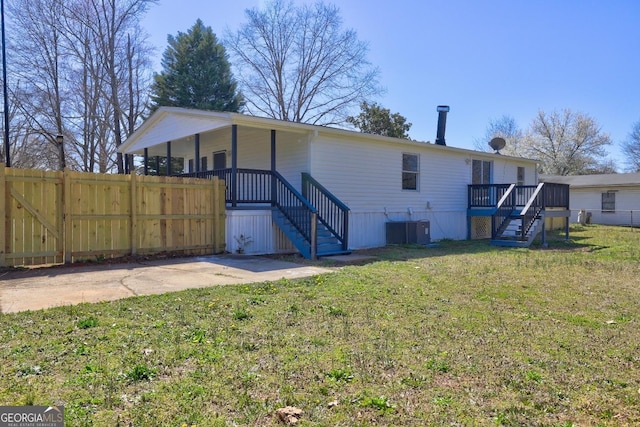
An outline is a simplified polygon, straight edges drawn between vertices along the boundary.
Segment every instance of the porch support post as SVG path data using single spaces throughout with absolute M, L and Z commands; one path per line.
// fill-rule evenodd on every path
M 167 159 L 166 176 L 171 176 L 171 141 L 168 141 L 167 144 Z
M 271 171 L 274 172 L 276 171 L 276 130 L 271 129 Z
M 198 133 L 199 134 L 195 134 L 195 158 L 194 162 L 195 170 L 196 173 L 200 172 L 200 134 Z
M 276 130 L 272 129 L 271 132 L 271 205 L 275 207 L 276 199 L 276 193 L 277 189 L 276 182 L 274 175 L 277 169 L 276 168 Z
M 159 156 L 155 156 L 156 166 L 156 175 L 159 176 L 160 174 L 160 165 L 161 157 Z
M 237 150 L 238 143 L 237 138 L 237 125 L 233 123 L 232 127 L 231 144 L 232 155 L 231 178 L 231 207 L 237 207 L 237 159 L 238 155 Z
M 147 176 L 148 174 L 148 167 L 149 157 L 148 148 L 145 148 L 144 151 L 144 169 L 143 167 L 144 175 Z

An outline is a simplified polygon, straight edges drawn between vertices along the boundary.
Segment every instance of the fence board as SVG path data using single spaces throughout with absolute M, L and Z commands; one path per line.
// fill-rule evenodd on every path
M 131 254 L 162 252 L 180 252 L 186 254 L 218 253 L 224 251 L 224 182 L 219 180 L 206 180 L 191 178 L 96 174 L 68 171 L 60 172 L 6 168 L 0 163 L 0 217 L 4 221 L 0 232 L 0 266 L 31 265 L 116 257 Z

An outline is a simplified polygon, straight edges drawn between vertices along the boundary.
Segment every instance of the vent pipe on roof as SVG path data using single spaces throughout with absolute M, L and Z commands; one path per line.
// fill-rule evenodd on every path
M 450 111 L 450 107 L 445 105 L 437 105 L 438 117 L 437 134 L 435 144 L 446 146 L 445 138 L 446 120 L 447 113 Z

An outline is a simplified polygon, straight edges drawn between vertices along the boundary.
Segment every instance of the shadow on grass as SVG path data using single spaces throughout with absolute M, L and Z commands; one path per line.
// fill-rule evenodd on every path
M 507 251 L 574 251 L 578 252 L 602 250 L 609 247 L 585 242 L 589 238 L 579 234 L 574 236 L 572 228 L 568 241 L 563 230 L 547 232 L 547 245 L 543 245 L 539 235 L 529 248 L 506 247 L 494 246 L 490 244 L 490 239 L 464 240 L 455 240 L 445 239 L 426 246 L 414 244 L 402 245 L 390 245 L 380 248 L 354 251 L 354 254 L 370 257 L 366 259 L 352 264 L 362 265 L 382 261 L 402 261 L 406 260 L 466 254 L 497 253 Z M 332 262 L 330 256 L 318 262 L 329 266 L 341 264 Z M 574 231 L 587 231 L 582 229 Z

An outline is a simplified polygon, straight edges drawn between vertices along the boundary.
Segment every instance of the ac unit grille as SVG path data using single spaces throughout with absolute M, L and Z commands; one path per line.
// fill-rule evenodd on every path
M 423 244 L 425 245 L 430 243 L 430 221 L 398 221 L 396 222 L 386 222 L 386 244 Z

